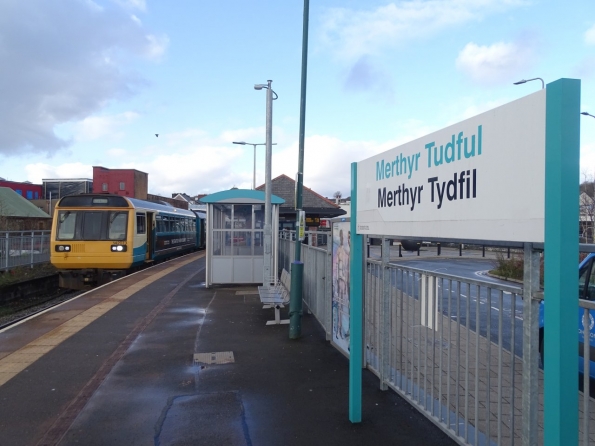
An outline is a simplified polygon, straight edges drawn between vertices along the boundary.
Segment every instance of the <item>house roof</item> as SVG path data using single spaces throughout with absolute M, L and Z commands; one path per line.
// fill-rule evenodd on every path
M 343 215 L 345 211 L 331 201 L 310 189 L 304 186 L 302 194 L 302 209 L 308 213 L 315 213 L 328 214 L 328 216 L 334 216 Z M 271 180 L 272 193 L 284 199 L 285 203 L 280 206 L 280 212 L 291 210 L 291 212 L 295 212 L 295 195 L 296 181 L 283 174 Z M 257 188 L 257 190 L 265 191 L 265 183 Z
M 24 217 L 47 218 L 51 218 L 51 217 L 28 200 L 24 198 L 13 190 L 5 187 L 0 187 L 0 215 L 11 217 Z
M 171 195 L 173 199 L 180 199 L 185 201 L 189 203 L 193 203 L 194 199 L 187 194 L 185 193 L 175 193 Z

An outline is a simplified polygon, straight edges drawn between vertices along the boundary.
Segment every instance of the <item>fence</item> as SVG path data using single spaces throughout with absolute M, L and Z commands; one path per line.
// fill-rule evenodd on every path
M 301 248 L 301 259 L 304 263 L 303 286 L 303 300 L 310 312 L 314 315 L 325 330 L 328 339 L 330 339 L 332 312 L 332 300 L 326 297 L 332 294 L 331 269 L 331 243 L 326 244 L 331 233 L 322 233 L 314 231 L 306 233 L 309 241 L 317 246 L 304 243 Z M 292 263 L 295 258 L 295 231 L 281 231 L 279 239 L 279 255 L 278 264 L 280 270 L 284 269 L 290 272 Z
M 39 263 L 47 263 L 50 259 L 50 231 L 9 231 L 5 232 L 0 232 L 0 271 L 8 270 L 20 266 L 32 266 Z
M 540 304 L 534 299 L 524 300 L 523 290 L 519 287 L 466 278 L 390 263 L 388 248 L 387 254 L 379 259 L 368 258 L 366 262 L 364 300 L 365 366 L 379 377 L 381 389 L 393 389 L 461 445 L 502 445 L 543 444 L 543 372 L 537 352 L 539 336 L 536 311 Z M 303 300 L 325 328 L 328 337 L 332 330 L 330 312 L 332 297 L 330 289 L 320 283 L 331 284 L 330 265 L 331 251 L 303 245 L 304 277 Z M 585 342 L 583 352 L 584 359 L 583 392 L 579 390 L 579 444 L 595 444 L 595 400 L 588 394 L 595 392 L 589 380 L 589 344 Z M 289 236 L 280 243 L 280 264 L 287 268 L 293 258 L 293 243 Z M 587 322 L 595 308 L 595 303 L 580 300 Z M 324 254 L 326 258 L 325 268 L 320 267 Z

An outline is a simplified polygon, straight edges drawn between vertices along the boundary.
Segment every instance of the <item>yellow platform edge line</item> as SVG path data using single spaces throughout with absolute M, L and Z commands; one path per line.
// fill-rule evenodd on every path
M 60 325 L 0 360 L 0 387 L 61 343 L 87 326 L 125 300 L 142 289 L 172 272 L 192 262 L 204 257 L 204 252 L 195 258 L 182 261 L 175 266 L 171 266 L 136 283 L 110 297 L 105 299 L 78 315 Z

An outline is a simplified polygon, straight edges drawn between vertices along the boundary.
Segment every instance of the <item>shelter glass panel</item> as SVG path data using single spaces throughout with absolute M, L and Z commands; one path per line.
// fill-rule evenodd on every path
M 252 243 L 251 239 L 252 235 L 252 231 L 234 231 L 233 235 L 234 255 L 247 256 L 252 256 L 252 249 L 251 247 Z
M 264 205 L 255 205 L 253 206 L 254 210 L 254 224 L 253 228 L 256 229 L 260 229 L 264 228 L 265 216 L 264 209 Z
M 234 205 L 233 221 L 233 225 L 234 229 L 252 229 L 252 205 Z
M 263 231 L 254 231 L 253 234 L 254 234 L 253 243 L 253 255 L 256 256 L 260 256 L 264 255 L 264 238 Z
M 232 213 L 232 205 L 220 204 L 213 204 L 213 229 L 231 229 Z
M 230 256 L 232 253 L 231 247 L 232 239 L 232 231 L 213 231 L 213 255 L 222 256 Z

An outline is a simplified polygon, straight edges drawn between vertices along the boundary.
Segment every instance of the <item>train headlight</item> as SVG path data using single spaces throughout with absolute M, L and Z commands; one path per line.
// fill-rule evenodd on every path
M 56 245 L 55 248 L 56 251 L 59 252 L 70 252 L 71 250 L 71 246 L 69 245 Z
M 127 249 L 125 245 L 112 245 L 111 247 L 111 251 L 114 252 L 123 252 L 127 251 Z

